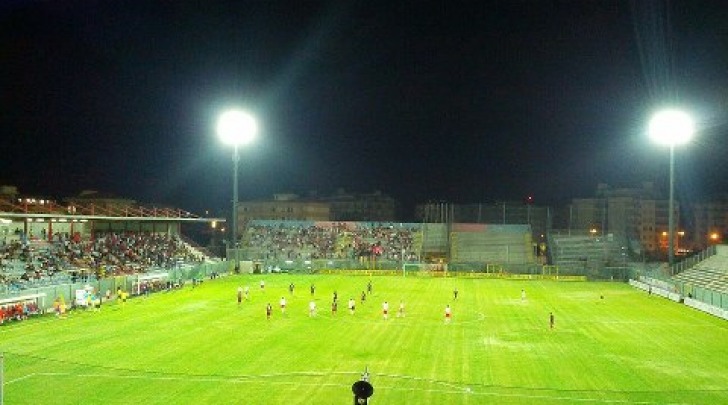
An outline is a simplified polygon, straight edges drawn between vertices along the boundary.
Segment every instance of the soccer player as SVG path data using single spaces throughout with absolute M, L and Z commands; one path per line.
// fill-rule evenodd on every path
M 272 319 L 271 318 L 272 312 L 272 307 L 270 303 L 268 303 L 266 307 L 266 315 L 268 320 Z
M 60 317 L 65 317 L 66 312 L 67 310 L 67 306 L 64 300 L 62 298 L 60 302 L 59 309 Z
M 370 279 L 367 285 L 367 292 L 368 294 L 372 294 L 373 286 L 372 287 L 372 282 Z
M 250 294 L 249 296 L 250 290 L 249 286 L 246 285 L 244 289 L 245 300 L 248 301 L 250 298 Z
M 349 302 L 348 300 L 348 307 L 351 315 L 354 315 L 355 311 L 355 302 L 353 298 L 350 298 Z
M 243 293 L 243 289 L 240 285 L 237 290 L 237 300 L 238 306 L 242 303 Z
M 338 296 L 337 291 L 334 291 L 333 294 L 333 301 L 336 302 L 338 298 Z
M 554 314 L 551 312 L 550 311 L 549 317 L 549 321 L 550 329 L 552 329 L 554 328 L 555 320 Z
M 53 306 L 54 309 L 57 317 L 60 317 L 61 313 L 60 308 L 60 302 L 61 304 L 60 298 L 57 297 L 54 301 Z
M 309 304 L 309 317 L 314 317 L 316 314 L 316 304 L 314 300 L 311 300 Z
M 314 296 L 315 292 L 315 288 L 316 288 L 314 284 L 312 283 L 310 287 L 310 293 L 312 297 Z
M 262 280 L 260 282 L 260 287 L 261 291 L 264 291 L 265 287 L 265 282 L 266 281 Z
M 286 301 L 285 297 L 281 297 L 280 304 L 281 311 L 285 316 L 286 306 Z
M 401 299 L 399 306 L 397 317 L 405 317 L 405 305 L 403 301 Z
M 293 283 L 290 283 L 289 288 L 289 292 L 292 296 L 294 293 L 294 289 L 295 287 Z
M 366 293 L 363 291 L 362 290 L 361 297 L 361 303 L 363 304 L 366 300 Z
M 331 308 L 332 316 L 336 316 L 338 304 L 336 300 L 332 301 Z
M 521 294 L 521 301 L 525 301 L 526 297 L 526 294 L 525 289 L 522 289 Z
M 451 322 L 451 317 L 452 313 L 449 304 L 447 304 L 445 310 L 445 323 L 448 324 Z
M 382 311 L 384 320 L 388 320 L 389 303 L 386 301 L 382 304 Z
M 457 300 L 458 296 L 458 290 L 456 286 L 454 290 L 453 289 L 453 294 L 454 300 Z

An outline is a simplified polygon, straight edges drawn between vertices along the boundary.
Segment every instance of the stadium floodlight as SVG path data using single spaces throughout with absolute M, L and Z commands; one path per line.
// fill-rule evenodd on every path
M 688 143 L 691 139 L 695 131 L 692 118 L 686 113 L 682 111 L 674 109 L 668 109 L 655 113 L 649 123 L 648 133 L 651 139 L 656 142 L 663 145 L 669 146 L 670 150 L 669 186 L 668 229 L 668 260 L 671 271 L 674 263 L 675 243 L 674 202 L 674 150 L 676 145 L 680 145 Z
M 220 115 L 217 125 L 217 133 L 223 143 L 235 146 L 240 146 L 250 143 L 254 138 L 257 133 L 258 128 L 257 123 L 254 117 L 248 113 L 240 110 L 229 110 Z
M 693 121 L 689 115 L 682 111 L 669 109 L 658 112 L 650 119 L 649 127 L 649 135 L 651 139 L 657 143 L 673 147 L 673 146 L 688 143 L 694 134 L 694 126 Z
M 255 137 L 258 131 L 258 126 L 254 117 L 249 113 L 239 110 L 230 110 L 221 114 L 217 123 L 217 133 L 222 143 L 234 146 L 233 161 L 233 191 L 231 240 L 232 238 L 235 260 L 235 273 L 239 272 L 240 267 L 238 251 L 237 230 L 238 179 L 239 151 L 239 146 L 250 143 Z

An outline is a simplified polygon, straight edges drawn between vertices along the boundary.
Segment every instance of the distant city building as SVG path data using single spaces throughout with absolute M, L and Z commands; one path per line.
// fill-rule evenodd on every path
M 253 220 L 288 220 L 311 221 L 356 221 L 387 222 L 396 220 L 395 215 L 396 203 L 394 199 L 378 191 L 371 193 L 349 193 L 340 188 L 335 194 L 323 196 L 313 193 L 306 197 L 291 193 L 275 194 L 271 200 L 241 201 L 238 205 L 238 222 L 239 232 L 243 231 L 246 222 Z
M 9 201 L 11 201 L 15 199 L 18 194 L 18 190 L 16 186 L 6 185 L 0 185 L 0 200 Z
M 692 225 L 688 230 L 688 236 L 693 244 L 694 249 L 704 249 L 710 245 L 723 243 L 728 232 L 728 195 L 724 195 L 713 201 L 695 203 L 691 205 L 692 217 Z
M 303 199 L 295 194 L 275 194 L 271 200 L 244 201 L 239 202 L 238 207 L 238 234 L 242 234 L 246 223 L 251 220 L 255 219 L 266 220 L 288 220 L 311 221 L 330 221 L 330 207 L 329 203 L 310 199 Z
M 668 242 L 668 221 L 669 201 L 663 197 L 651 182 L 646 182 L 639 188 L 613 188 L 606 184 L 599 184 L 593 198 L 583 198 L 573 199 L 569 209 L 569 229 L 580 231 L 588 231 L 602 235 L 613 235 L 626 238 L 633 242 L 633 247 L 644 250 L 649 253 L 656 253 L 667 250 Z M 675 207 L 676 229 L 682 232 L 679 213 L 681 209 L 677 201 Z M 639 242 L 640 247 L 634 246 L 634 242 Z
M 319 199 L 330 203 L 331 216 L 331 220 L 338 221 L 358 221 L 387 222 L 396 221 L 396 200 L 378 190 L 371 193 L 353 193 L 347 192 L 343 189 L 339 189 L 333 194 L 329 196 L 324 196 Z

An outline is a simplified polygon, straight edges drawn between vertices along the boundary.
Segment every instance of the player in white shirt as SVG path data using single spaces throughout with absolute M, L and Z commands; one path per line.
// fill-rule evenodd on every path
M 445 309 L 445 323 L 448 324 L 452 321 L 451 320 L 452 312 L 450 307 L 449 304 L 448 304 Z
M 309 304 L 309 316 L 312 317 L 316 316 L 316 305 L 315 301 L 311 300 Z
M 386 301 L 382 304 L 382 311 L 384 320 L 388 320 L 389 303 Z
M 286 308 L 286 301 L 285 297 L 281 297 L 280 302 L 280 306 L 282 314 L 285 314 Z
M 350 298 L 349 302 L 348 300 L 348 307 L 351 315 L 353 315 L 355 311 L 355 302 L 353 298 Z

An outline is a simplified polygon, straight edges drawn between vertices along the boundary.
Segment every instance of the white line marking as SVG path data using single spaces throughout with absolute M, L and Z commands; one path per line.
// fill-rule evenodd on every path
M 28 378 L 34 377 L 36 374 L 37 373 L 32 373 L 15 379 L 6 381 L 4 384 L 4 385 L 8 385 L 24 380 Z
M 34 373 L 5 382 L 6 385 L 37 376 L 63 376 L 67 377 L 148 380 L 195 382 L 225 382 L 235 384 L 244 384 L 259 383 L 270 385 L 348 387 L 348 384 L 325 383 L 302 383 L 298 381 L 269 381 L 270 377 L 310 376 L 323 377 L 336 374 L 345 375 L 359 375 L 359 372 L 299 372 L 272 374 L 234 376 L 228 377 L 208 377 L 184 375 L 176 376 L 154 376 L 132 375 L 53 373 L 55 372 Z M 566 401 L 572 402 L 591 403 L 654 405 L 660 404 L 669 405 L 691 405 L 687 403 L 666 403 L 646 401 L 635 401 L 616 399 L 581 398 L 570 396 L 531 395 L 527 394 L 487 392 L 478 392 L 469 387 L 438 381 L 420 377 L 391 374 L 376 374 L 373 378 L 380 377 L 410 380 L 442 385 L 451 389 L 431 389 L 403 388 L 399 386 L 376 386 L 381 391 L 403 391 L 460 395 L 473 395 L 493 397 L 501 397 Z M 266 379 L 266 381 L 252 381 L 256 379 Z M 504 387 L 510 389 L 520 389 L 516 387 Z

